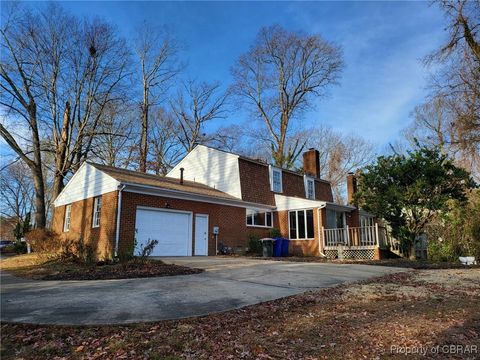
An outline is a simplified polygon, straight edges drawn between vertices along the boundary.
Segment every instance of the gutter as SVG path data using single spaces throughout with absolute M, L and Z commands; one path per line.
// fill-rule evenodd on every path
M 121 212 L 122 196 L 122 192 L 125 188 L 125 185 L 121 185 L 118 190 L 118 196 L 117 211 L 116 228 L 115 245 L 114 254 L 114 258 L 118 257 L 119 240 L 120 230 L 120 220 Z
M 132 183 L 122 182 L 123 188 L 128 187 L 125 191 L 130 192 L 142 193 L 152 195 L 162 196 L 193 201 L 205 202 L 209 202 L 223 205 L 256 209 L 266 211 L 272 211 L 276 210 L 276 206 L 267 205 L 244 201 L 240 199 L 232 198 L 224 198 L 213 196 L 193 193 L 177 190 L 161 188 L 154 186 Z

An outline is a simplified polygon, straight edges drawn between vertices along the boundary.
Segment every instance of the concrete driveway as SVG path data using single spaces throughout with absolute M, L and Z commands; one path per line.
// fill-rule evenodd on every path
M 281 261 L 269 261 L 239 258 L 191 257 L 193 258 L 161 258 L 166 262 L 206 269 L 204 273 L 192 275 L 168 277 L 115 280 L 81 281 L 35 281 L 16 278 L 4 272 L 1 275 L 1 321 L 46 324 L 116 324 L 155 321 L 204 315 L 239 308 L 245 306 L 301 293 L 307 291 L 370 278 L 404 270 L 395 268 L 361 265 L 314 263 L 300 263 Z

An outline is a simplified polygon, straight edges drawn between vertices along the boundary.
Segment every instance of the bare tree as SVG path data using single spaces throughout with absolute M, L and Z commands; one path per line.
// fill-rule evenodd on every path
M 180 131 L 178 124 L 175 119 L 173 114 L 163 108 L 159 108 L 153 113 L 151 130 L 150 151 L 152 161 L 148 162 L 148 169 L 159 175 L 166 175 L 169 170 L 178 162 L 185 153 L 185 151 L 177 139 L 178 132 Z
M 287 152 L 285 147 L 291 119 L 299 118 L 305 109 L 313 105 L 313 96 L 317 99 L 326 95 L 329 86 L 336 83 L 343 67 L 342 53 L 339 47 L 326 41 L 319 35 L 309 35 L 298 32 L 290 32 L 277 25 L 260 29 L 254 44 L 249 51 L 240 57 L 232 70 L 235 81 L 233 88 L 238 97 L 249 105 L 256 117 L 263 120 L 269 132 L 273 158 L 277 166 L 284 166 L 292 163 L 291 159 L 299 155 L 291 150 Z
M 81 24 L 73 18 L 68 20 L 68 32 L 61 34 L 51 33 L 49 38 L 44 41 L 46 53 L 60 53 L 59 48 L 64 50 L 63 55 L 55 62 L 50 71 L 42 73 L 43 88 L 51 116 L 44 125 L 52 130 L 52 150 L 55 154 L 55 173 L 53 187 L 53 199 L 63 190 L 65 176 L 70 172 L 75 171 L 90 154 L 95 137 L 101 134 L 100 128 L 102 121 L 106 118 L 109 106 L 114 102 L 122 100 L 125 96 L 123 92 L 123 82 L 127 76 L 128 54 L 124 40 L 118 37 L 114 28 L 110 25 L 99 20 L 88 22 Z M 63 117 L 58 111 L 63 108 Z
M 2 199 L 0 212 L 2 216 L 10 217 L 14 217 L 18 219 L 25 219 L 28 213 L 31 213 L 34 207 L 35 190 L 32 183 L 28 168 L 24 162 L 15 162 L 2 169 L 0 179 L 0 195 Z
M 440 49 L 425 58 L 425 63 L 429 65 L 436 63 L 435 71 L 431 79 L 431 96 L 421 105 L 415 109 L 413 123 L 405 132 L 406 137 L 415 144 L 437 146 L 444 152 L 454 157 L 457 163 L 473 173 L 478 179 L 480 175 L 480 33 L 480 2 L 460 0 L 458 1 L 437 1 L 447 20 L 448 40 Z
M 221 92 L 219 83 L 215 83 L 209 84 L 204 82 L 200 83 L 191 80 L 182 84 L 184 85 L 178 92 L 176 98 L 170 102 L 172 111 L 178 124 L 179 130 L 177 134 L 178 141 L 181 143 L 186 152 L 190 152 L 194 148 L 197 143 L 206 142 L 210 139 L 206 134 L 204 127 L 206 123 L 216 119 L 222 119 L 226 117 L 227 113 L 226 104 L 228 92 Z
M 307 147 L 312 147 L 318 150 L 320 154 L 320 178 L 330 181 L 336 201 L 341 202 L 345 201 L 345 185 L 347 173 L 354 172 L 370 163 L 375 158 L 375 154 L 373 144 L 359 136 L 351 134 L 345 135 L 335 131 L 328 127 L 319 127 L 316 128 L 304 130 L 296 134 L 291 138 L 306 140 Z M 297 163 L 298 168 L 302 166 Z
M 124 104 L 117 102 L 112 102 L 107 107 L 101 122 L 97 131 L 98 134 L 94 138 L 91 152 L 94 158 L 103 163 L 110 166 L 118 166 L 127 167 L 131 165 L 132 159 L 131 152 L 132 142 L 136 141 L 134 134 L 134 122 L 133 120 L 137 112 L 133 110 L 131 104 Z
M 1 30 L 1 36 L 2 56 L 0 66 L 2 95 L 0 103 L 4 111 L 3 121 L 0 125 L 0 134 L 10 147 L 29 168 L 31 173 L 35 191 L 35 222 L 37 227 L 42 228 L 46 226 L 45 201 L 45 189 L 43 180 L 42 157 L 42 146 L 40 138 L 40 131 L 38 117 L 38 100 L 40 93 L 36 85 L 38 65 L 43 54 L 37 49 L 31 35 L 36 33 L 40 30 L 34 16 L 30 12 L 22 10 L 14 13 L 4 24 Z
M 151 107 L 158 105 L 171 81 L 179 72 L 182 66 L 178 64 L 177 54 L 178 52 L 178 46 L 173 38 L 166 32 L 145 23 L 137 30 L 137 36 L 135 40 L 136 48 L 136 53 L 140 63 L 141 73 L 142 92 L 141 113 L 141 125 L 139 151 L 139 171 L 146 172 L 147 168 L 147 160 L 149 139 L 148 138 Z
M 5 120 L 0 127 L 2 136 L 17 154 L 31 168 L 36 194 L 36 225 L 43 228 L 46 223 L 46 198 L 55 198 L 63 188 L 65 177 L 76 170 L 91 152 L 93 140 L 98 134 L 98 129 L 108 104 L 124 96 L 120 86 L 127 75 L 128 52 L 124 41 L 116 35 L 116 30 L 108 24 L 99 20 L 81 22 L 64 11 L 58 4 L 50 3 L 44 8 L 31 12 L 20 7 L 16 8 L 2 30 L 2 44 L 5 54 L 1 64 L 2 86 L 8 96 L 2 97 L 2 104 L 6 112 Z M 46 194 L 46 179 L 50 178 L 45 169 L 52 171 L 51 196 Z M 52 161 L 44 162 L 45 156 L 52 157 Z

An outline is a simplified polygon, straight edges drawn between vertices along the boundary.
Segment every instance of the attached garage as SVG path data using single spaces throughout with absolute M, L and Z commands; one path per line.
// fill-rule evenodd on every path
M 138 207 L 136 213 L 136 221 L 135 225 L 137 245 L 135 251 L 136 255 L 150 240 L 158 240 L 158 245 L 155 246 L 151 256 L 192 256 L 192 213 L 174 210 L 158 209 Z

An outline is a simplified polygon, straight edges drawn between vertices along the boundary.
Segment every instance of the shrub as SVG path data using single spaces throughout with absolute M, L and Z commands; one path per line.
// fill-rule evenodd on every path
M 260 237 L 258 235 L 254 234 L 249 234 L 248 239 L 248 243 L 249 253 L 254 254 L 260 255 L 262 252 L 262 245 L 260 241 Z
M 139 251 L 138 255 L 138 259 L 142 262 L 143 262 L 150 256 L 153 251 L 155 247 L 158 243 L 158 240 L 153 239 L 149 239 L 145 245 L 142 245 Z
M 83 238 L 76 240 L 67 240 L 62 243 L 58 256 L 59 260 L 63 261 L 67 261 L 81 263 L 91 265 L 97 262 L 96 252 L 94 247 L 91 244 L 91 240 L 87 243 L 84 242 Z
M 458 256 L 474 256 L 480 260 L 480 190 L 475 190 L 468 194 L 468 201 L 465 205 L 456 201 L 450 201 L 448 211 L 439 213 L 427 230 L 428 242 L 428 255 L 431 260 L 436 261 L 458 261 Z
M 16 241 L 14 247 L 14 251 L 18 254 L 23 254 L 27 253 L 27 243 L 22 241 Z
M 30 244 L 32 251 L 44 254 L 56 255 L 61 249 L 61 243 L 59 238 L 57 234 L 52 231 L 48 229 L 34 229 L 25 234 L 26 241 Z
M 282 235 L 279 229 L 277 228 L 271 228 L 269 232 L 269 236 L 272 238 L 281 237 Z

